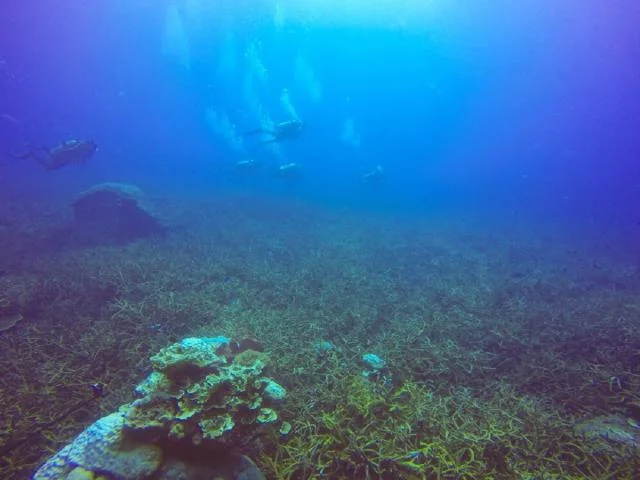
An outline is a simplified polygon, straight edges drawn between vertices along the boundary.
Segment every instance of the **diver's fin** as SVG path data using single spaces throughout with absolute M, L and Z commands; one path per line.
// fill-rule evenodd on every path
M 35 149 L 28 143 L 24 142 L 20 147 L 10 150 L 8 153 L 9 156 L 16 159 L 26 159 L 32 157 Z
M 41 150 L 48 154 L 48 149 L 44 147 L 33 147 L 30 143 L 25 143 L 18 149 L 14 149 L 9 152 L 9 156 L 13 158 L 20 159 L 25 159 L 36 156 L 36 152 Z
M 26 159 L 32 156 L 33 154 L 32 150 L 18 151 L 13 150 L 9 152 L 9 156 L 16 159 Z
M 35 160 L 44 168 L 51 171 L 51 156 L 48 149 L 44 147 L 41 147 L 36 149 L 31 149 L 29 153 L 29 157 L 33 158 Z

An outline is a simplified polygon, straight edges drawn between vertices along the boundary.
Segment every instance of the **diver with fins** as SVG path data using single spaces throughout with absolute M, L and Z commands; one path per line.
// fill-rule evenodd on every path
M 97 150 L 97 144 L 91 140 L 69 139 L 54 147 L 49 149 L 45 147 L 33 148 L 29 148 L 25 151 L 18 153 L 12 153 L 11 156 L 21 159 L 32 158 L 36 160 L 42 167 L 48 170 L 57 170 L 71 164 L 84 164 L 91 159 L 94 154 Z
M 273 174 L 277 178 L 286 179 L 290 180 L 295 179 L 300 177 L 301 171 L 301 165 L 296 162 L 291 162 L 282 164 L 277 167 Z
M 263 162 L 254 158 L 247 158 L 247 159 L 236 161 L 234 164 L 234 168 L 236 171 L 246 173 L 261 170 L 263 166 Z
M 262 141 L 260 145 L 265 145 L 273 143 L 278 143 L 286 140 L 298 138 L 304 129 L 305 126 L 304 122 L 298 119 L 294 119 L 276 124 L 273 129 L 261 128 L 250 130 L 244 133 L 247 135 L 264 134 L 270 136 L 271 138 Z
M 289 162 L 274 166 L 270 166 L 269 170 L 272 177 L 283 179 L 292 179 L 300 177 L 300 164 L 296 162 Z M 234 170 L 239 173 L 246 174 L 250 174 L 265 170 L 266 166 L 263 161 L 252 158 L 247 158 L 247 159 L 236 161 L 233 165 Z
M 380 165 L 376 165 L 375 168 L 360 176 L 361 183 L 366 184 L 376 184 L 382 181 L 384 177 L 384 170 Z

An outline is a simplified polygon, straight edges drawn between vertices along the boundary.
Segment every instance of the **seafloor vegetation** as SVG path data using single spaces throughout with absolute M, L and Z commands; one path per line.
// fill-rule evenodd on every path
M 281 414 L 293 427 L 288 436 L 264 435 L 245 448 L 270 478 L 523 479 L 633 479 L 640 469 L 634 428 L 640 417 L 640 266 L 631 264 L 604 240 L 589 242 L 552 233 L 450 218 L 400 218 L 349 211 L 321 211 L 305 206 L 235 197 L 187 202 L 165 201 L 165 213 L 176 227 L 165 237 L 119 246 L 72 247 L 56 229 L 67 220 L 63 212 L 31 202 L 3 202 L 0 208 L 0 317 L 16 324 L 0 332 L 0 478 L 26 478 L 46 458 L 98 417 L 133 399 L 132 387 L 146 375 L 151 353 L 187 335 L 223 335 L 258 338 L 272 358 L 271 374 L 290 391 Z M 382 356 L 390 368 L 379 378 L 363 378 L 360 356 L 367 351 Z M 589 433 L 605 428 L 607 418 L 622 419 L 609 441 Z M 86 385 L 99 381 L 106 384 L 108 395 L 94 401 Z

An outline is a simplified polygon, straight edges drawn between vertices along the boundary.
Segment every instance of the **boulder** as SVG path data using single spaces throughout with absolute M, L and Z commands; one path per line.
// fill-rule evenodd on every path
M 70 443 L 45 463 L 33 476 L 33 480 L 56 480 L 68 478 L 83 478 L 78 476 L 78 466 L 82 469 L 83 474 L 87 479 L 88 472 L 106 472 L 114 478 L 122 480 L 135 480 L 145 478 L 155 472 L 160 466 L 162 462 L 162 451 L 158 446 L 136 442 L 130 439 L 123 439 L 124 414 L 119 411 L 100 419 L 90 426 Z
M 74 229 L 80 238 L 91 243 L 125 243 L 141 237 L 146 237 L 163 233 L 166 229 L 161 222 L 141 190 L 137 186 L 126 184 L 109 182 L 96 185 L 81 193 L 72 204 L 74 215 Z

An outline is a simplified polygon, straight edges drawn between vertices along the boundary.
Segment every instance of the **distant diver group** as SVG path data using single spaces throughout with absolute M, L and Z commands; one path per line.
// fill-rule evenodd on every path
M 26 147 L 23 151 L 10 153 L 15 158 L 23 159 L 30 158 L 36 160 L 45 170 L 58 170 L 69 165 L 81 165 L 86 163 L 91 159 L 98 149 L 97 144 L 91 140 L 83 140 L 74 138 L 65 141 L 51 148 L 41 147 Z M 264 146 L 298 138 L 305 129 L 305 123 L 299 119 L 294 119 L 276 124 L 273 128 L 256 128 L 245 132 L 246 136 L 259 135 L 268 137 L 259 141 L 259 146 Z M 299 177 L 301 173 L 301 165 L 296 162 L 287 162 L 277 166 L 272 172 L 275 177 L 286 179 L 294 179 Z M 360 183 L 369 184 L 379 183 L 384 177 L 384 172 L 380 164 L 360 175 Z M 236 161 L 234 166 L 237 171 L 250 172 L 261 169 L 265 164 L 253 158 Z
M 302 121 L 298 119 L 288 121 L 282 122 L 276 125 L 273 129 L 259 128 L 244 132 L 248 135 L 261 134 L 265 134 L 271 137 L 271 138 L 262 141 L 261 144 L 264 145 L 281 142 L 285 140 L 298 138 L 306 126 Z
M 249 136 L 258 134 L 270 137 L 261 141 L 258 145 L 262 146 L 281 142 L 298 138 L 305 129 L 305 123 L 299 119 L 294 119 L 276 124 L 273 128 L 257 128 L 246 131 L 244 134 Z M 274 176 L 281 178 L 290 179 L 296 178 L 300 175 L 301 165 L 296 162 L 290 162 L 278 165 L 274 172 Z M 384 170 L 379 164 L 374 167 L 360 176 L 361 183 L 368 184 L 372 184 L 379 183 L 384 178 Z M 252 172 L 261 169 L 264 163 L 253 158 L 240 160 L 235 163 L 236 170 L 244 172 Z

